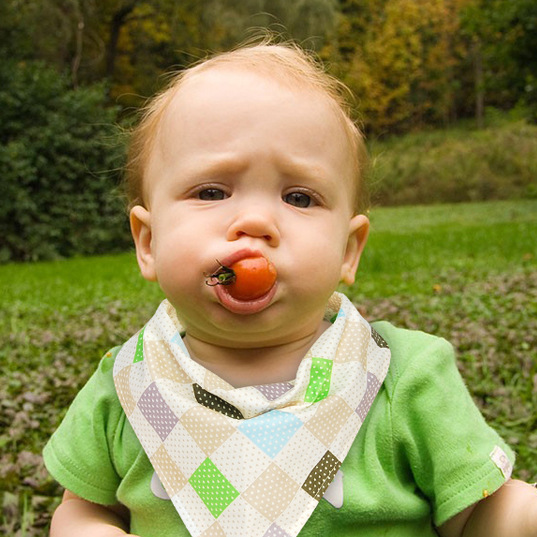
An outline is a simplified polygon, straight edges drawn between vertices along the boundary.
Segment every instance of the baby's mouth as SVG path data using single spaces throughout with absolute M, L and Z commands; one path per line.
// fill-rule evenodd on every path
M 213 273 L 206 277 L 206 284 L 215 288 L 215 293 L 221 305 L 233 313 L 244 314 L 250 314 L 259 312 L 269 306 L 275 294 L 277 285 L 277 273 L 274 265 L 259 252 L 248 250 L 240 250 L 224 259 Z
M 232 313 L 244 315 L 249 315 L 260 312 L 267 308 L 271 304 L 276 292 L 277 286 L 277 282 L 268 292 L 258 298 L 246 300 L 233 297 L 226 286 L 219 285 L 215 287 L 215 293 L 221 305 Z

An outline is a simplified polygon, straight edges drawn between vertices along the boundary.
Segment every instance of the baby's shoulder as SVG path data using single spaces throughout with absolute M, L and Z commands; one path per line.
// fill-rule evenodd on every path
M 86 400 L 91 406 L 97 406 L 103 403 L 107 405 L 115 405 L 117 398 L 113 375 L 113 371 L 116 357 L 122 346 L 117 346 L 106 352 L 101 358 L 94 372 L 83 387 L 76 398 L 79 400 Z
M 412 330 L 398 327 L 386 321 L 372 322 L 372 326 L 388 344 L 391 352 L 390 367 L 384 383 L 388 393 L 392 393 L 398 383 L 416 381 L 430 377 L 441 375 L 445 368 L 456 368 L 455 355 L 452 345 L 444 338 L 417 330 Z

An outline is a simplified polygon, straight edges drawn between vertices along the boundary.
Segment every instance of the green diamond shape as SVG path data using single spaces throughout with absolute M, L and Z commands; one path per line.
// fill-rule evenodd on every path
M 333 362 L 329 359 L 313 357 L 310 372 L 310 381 L 307 388 L 305 396 L 305 402 L 312 402 L 319 401 L 327 397 L 329 392 L 330 386 Z
M 214 517 L 217 518 L 235 499 L 239 493 L 208 457 L 190 477 L 189 482 Z
M 139 333 L 138 337 L 137 342 L 133 363 L 137 363 L 138 362 L 143 361 L 144 357 L 143 352 L 143 338 L 145 329 L 145 325 Z

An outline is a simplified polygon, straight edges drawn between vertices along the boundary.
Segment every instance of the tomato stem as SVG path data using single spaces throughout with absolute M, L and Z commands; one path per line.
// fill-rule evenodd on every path
M 210 286 L 223 285 L 229 285 L 235 282 L 236 278 L 235 272 L 229 267 L 223 265 L 217 260 L 220 266 L 214 273 L 208 276 L 205 273 L 206 279 L 206 285 Z

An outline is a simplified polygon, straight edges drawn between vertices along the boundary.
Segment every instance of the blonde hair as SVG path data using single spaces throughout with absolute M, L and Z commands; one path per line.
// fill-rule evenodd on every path
M 297 86 L 318 91 L 327 98 L 332 105 L 341 122 L 348 140 L 352 159 L 352 178 L 355 184 L 355 193 L 353 203 L 354 211 L 358 214 L 368 210 L 369 200 L 366 185 L 365 176 L 368 160 L 363 135 L 351 116 L 350 91 L 342 82 L 327 73 L 316 59 L 295 44 L 274 44 L 266 40 L 260 44 L 246 45 L 232 51 L 217 54 L 175 74 L 166 88 L 149 102 L 142 112 L 141 120 L 132 132 L 127 158 L 125 173 L 125 189 L 130 209 L 135 205 L 145 205 L 143 190 L 144 176 L 157 136 L 161 121 L 170 103 L 186 81 L 198 74 L 222 66 L 240 67 L 255 71 L 277 80 L 293 89 Z

